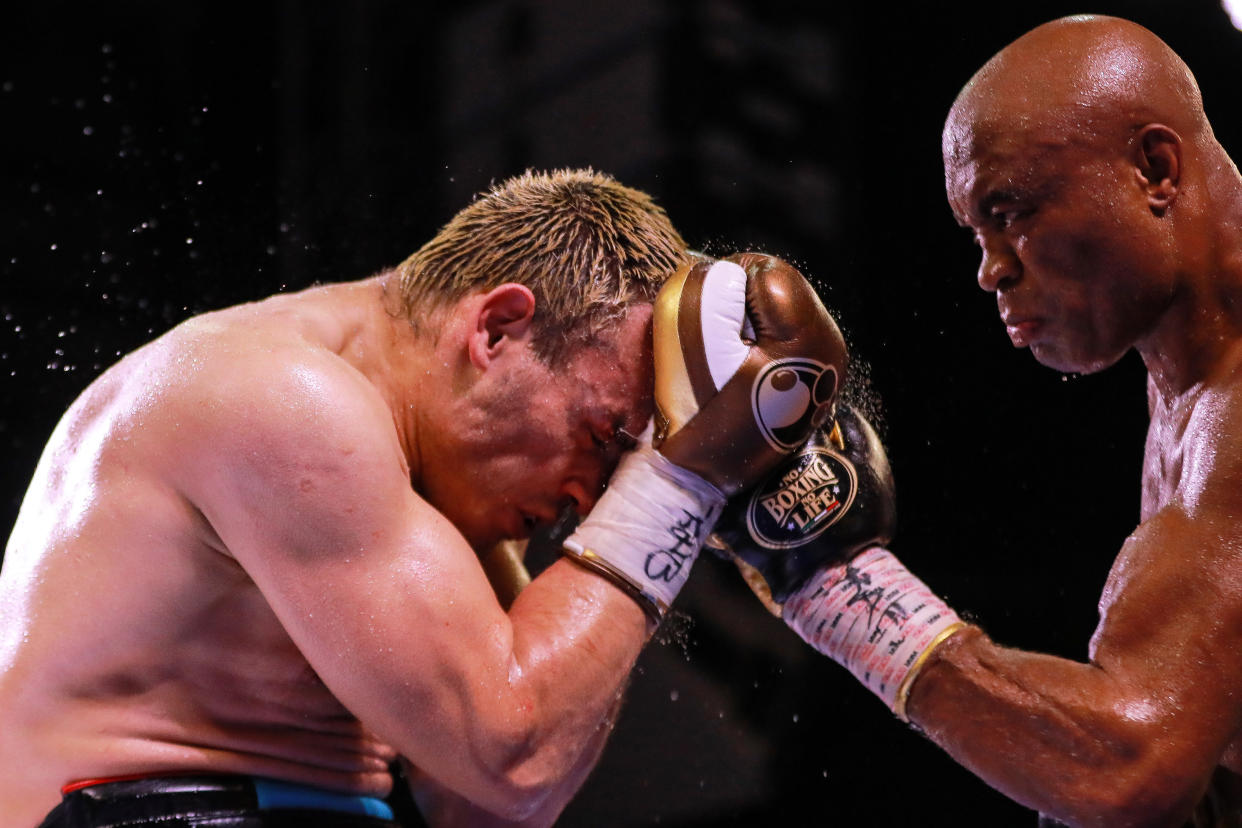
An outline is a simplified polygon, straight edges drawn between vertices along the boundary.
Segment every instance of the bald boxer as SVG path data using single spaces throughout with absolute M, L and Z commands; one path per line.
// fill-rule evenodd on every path
M 877 509 L 874 531 L 818 538 L 824 567 L 791 580 L 771 549 L 750 558 L 781 592 L 783 618 L 809 641 L 850 668 L 900 714 L 989 784 L 1054 821 L 1089 826 L 1238 825 L 1242 816 L 1242 395 L 1242 178 L 1212 133 L 1192 72 L 1160 39 L 1132 22 L 1106 17 L 1071 17 L 1038 27 L 997 54 L 970 80 L 953 104 L 942 136 L 946 183 L 951 210 L 983 251 L 977 284 L 994 296 L 1012 343 L 1058 371 L 1095 372 L 1110 366 L 1133 347 L 1147 367 L 1150 418 L 1142 482 L 1142 520 L 1116 558 L 1100 602 L 1100 620 L 1084 663 L 1001 647 L 976 625 L 964 623 L 884 549 L 884 509 Z M 874 468 L 877 446 L 861 432 L 832 451 Z
M 749 405 L 756 379 L 796 358 L 818 364 L 796 387 L 816 391 L 773 398 L 772 420 L 801 440 L 832 406 L 844 343 L 822 306 L 801 301 L 811 289 L 791 267 L 764 256 L 715 263 L 691 256 L 665 215 L 647 196 L 590 170 L 520 175 L 478 198 L 401 266 L 372 278 L 283 295 L 193 318 L 121 360 L 87 388 L 58 424 L 34 474 L 0 568 L 0 817 L 6 826 L 150 825 L 391 827 L 391 765 L 402 762 L 428 823 L 550 825 L 593 766 L 605 741 L 627 673 L 684 581 L 725 497 L 755 480 L 783 455 L 765 444 Z M 500 542 L 525 537 L 569 508 L 586 516 L 558 560 L 531 581 Z M 666 310 L 652 323 L 657 294 Z

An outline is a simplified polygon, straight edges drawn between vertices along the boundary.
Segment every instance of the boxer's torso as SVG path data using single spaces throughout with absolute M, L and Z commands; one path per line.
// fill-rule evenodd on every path
M 0 804 L 7 825 L 35 824 L 58 800 L 61 785 L 86 778 L 178 770 L 212 770 L 262 774 L 380 797 L 388 792 L 391 749 L 374 741 L 316 676 L 183 484 L 197 470 L 185 467 L 179 442 L 189 419 L 218 417 L 229 428 L 229 401 L 210 394 L 213 377 L 249 369 L 252 360 L 277 359 L 308 349 L 332 356 L 357 345 L 353 332 L 369 324 L 380 293 L 372 281 L 326 288 L 206 315 L 182 326 L 115 365 L 78 399 L 52 435 L 6 550 L 0 586 Z

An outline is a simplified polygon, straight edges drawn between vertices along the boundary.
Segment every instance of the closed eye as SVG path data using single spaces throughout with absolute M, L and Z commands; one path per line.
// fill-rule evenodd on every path
M 615 443 L 624 451 L 630 451 L 637 447 L 638 443 L 638 438 L 630 433 L 622 427 L 618 427 L 615 432 L 614 439 Z
M 638 445 L 638 438 L 620 426 L 614 426 L 604 430 L 593 428 L 588 429 L 593 447 L 598 451 L 605 454 L 614 453 L 620 454 L 633 449 Z

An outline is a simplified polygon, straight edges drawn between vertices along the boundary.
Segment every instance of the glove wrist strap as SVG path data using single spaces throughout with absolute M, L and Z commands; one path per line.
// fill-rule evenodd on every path
M 718 517 L 725 498 L 714 486 L 696 475 L 677 466 L 646 445 L 626 455 L 609 482 L 608 488 L 574 533 L 564 541 L 563 551 L 567 557 L 613 582 L 637 601 L 653 622 L 657 625 L 686 581 L 703 542 Z
M 885 549 L 874 546 L 847 562 L 822 569 L 784 603 L 783 616 L 787 624 L 814 648 L 844 666 L 888 705 L 898 717 L 907 722 L 905 707 L 913 682 L 935 649 L 965 625 L 954 611 Z

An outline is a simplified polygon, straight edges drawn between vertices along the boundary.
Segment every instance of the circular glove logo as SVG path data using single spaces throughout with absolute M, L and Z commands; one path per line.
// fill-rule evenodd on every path
M 786 549 L 803 545 L 821 534 L 840 519 L 850 509 L 857 490 L 856 473 L 850 460 L 821 447 L 813 447 L 799 455 L 791 465 L 766 480 L 752 494 L 746 510 L 747 529 L 756 543 L 774 549 Z
M 752 407 L 755 420 L 764 436 L 772 447 L 781 452 L 792 451 L 804 442 L 811 429 L 821 424 L 830 412 L 830 405 L 837 386 L 836 369 L 812 359 L 784 359 L 775 361 L 764 367 L 756 377 L 752 390 Z

